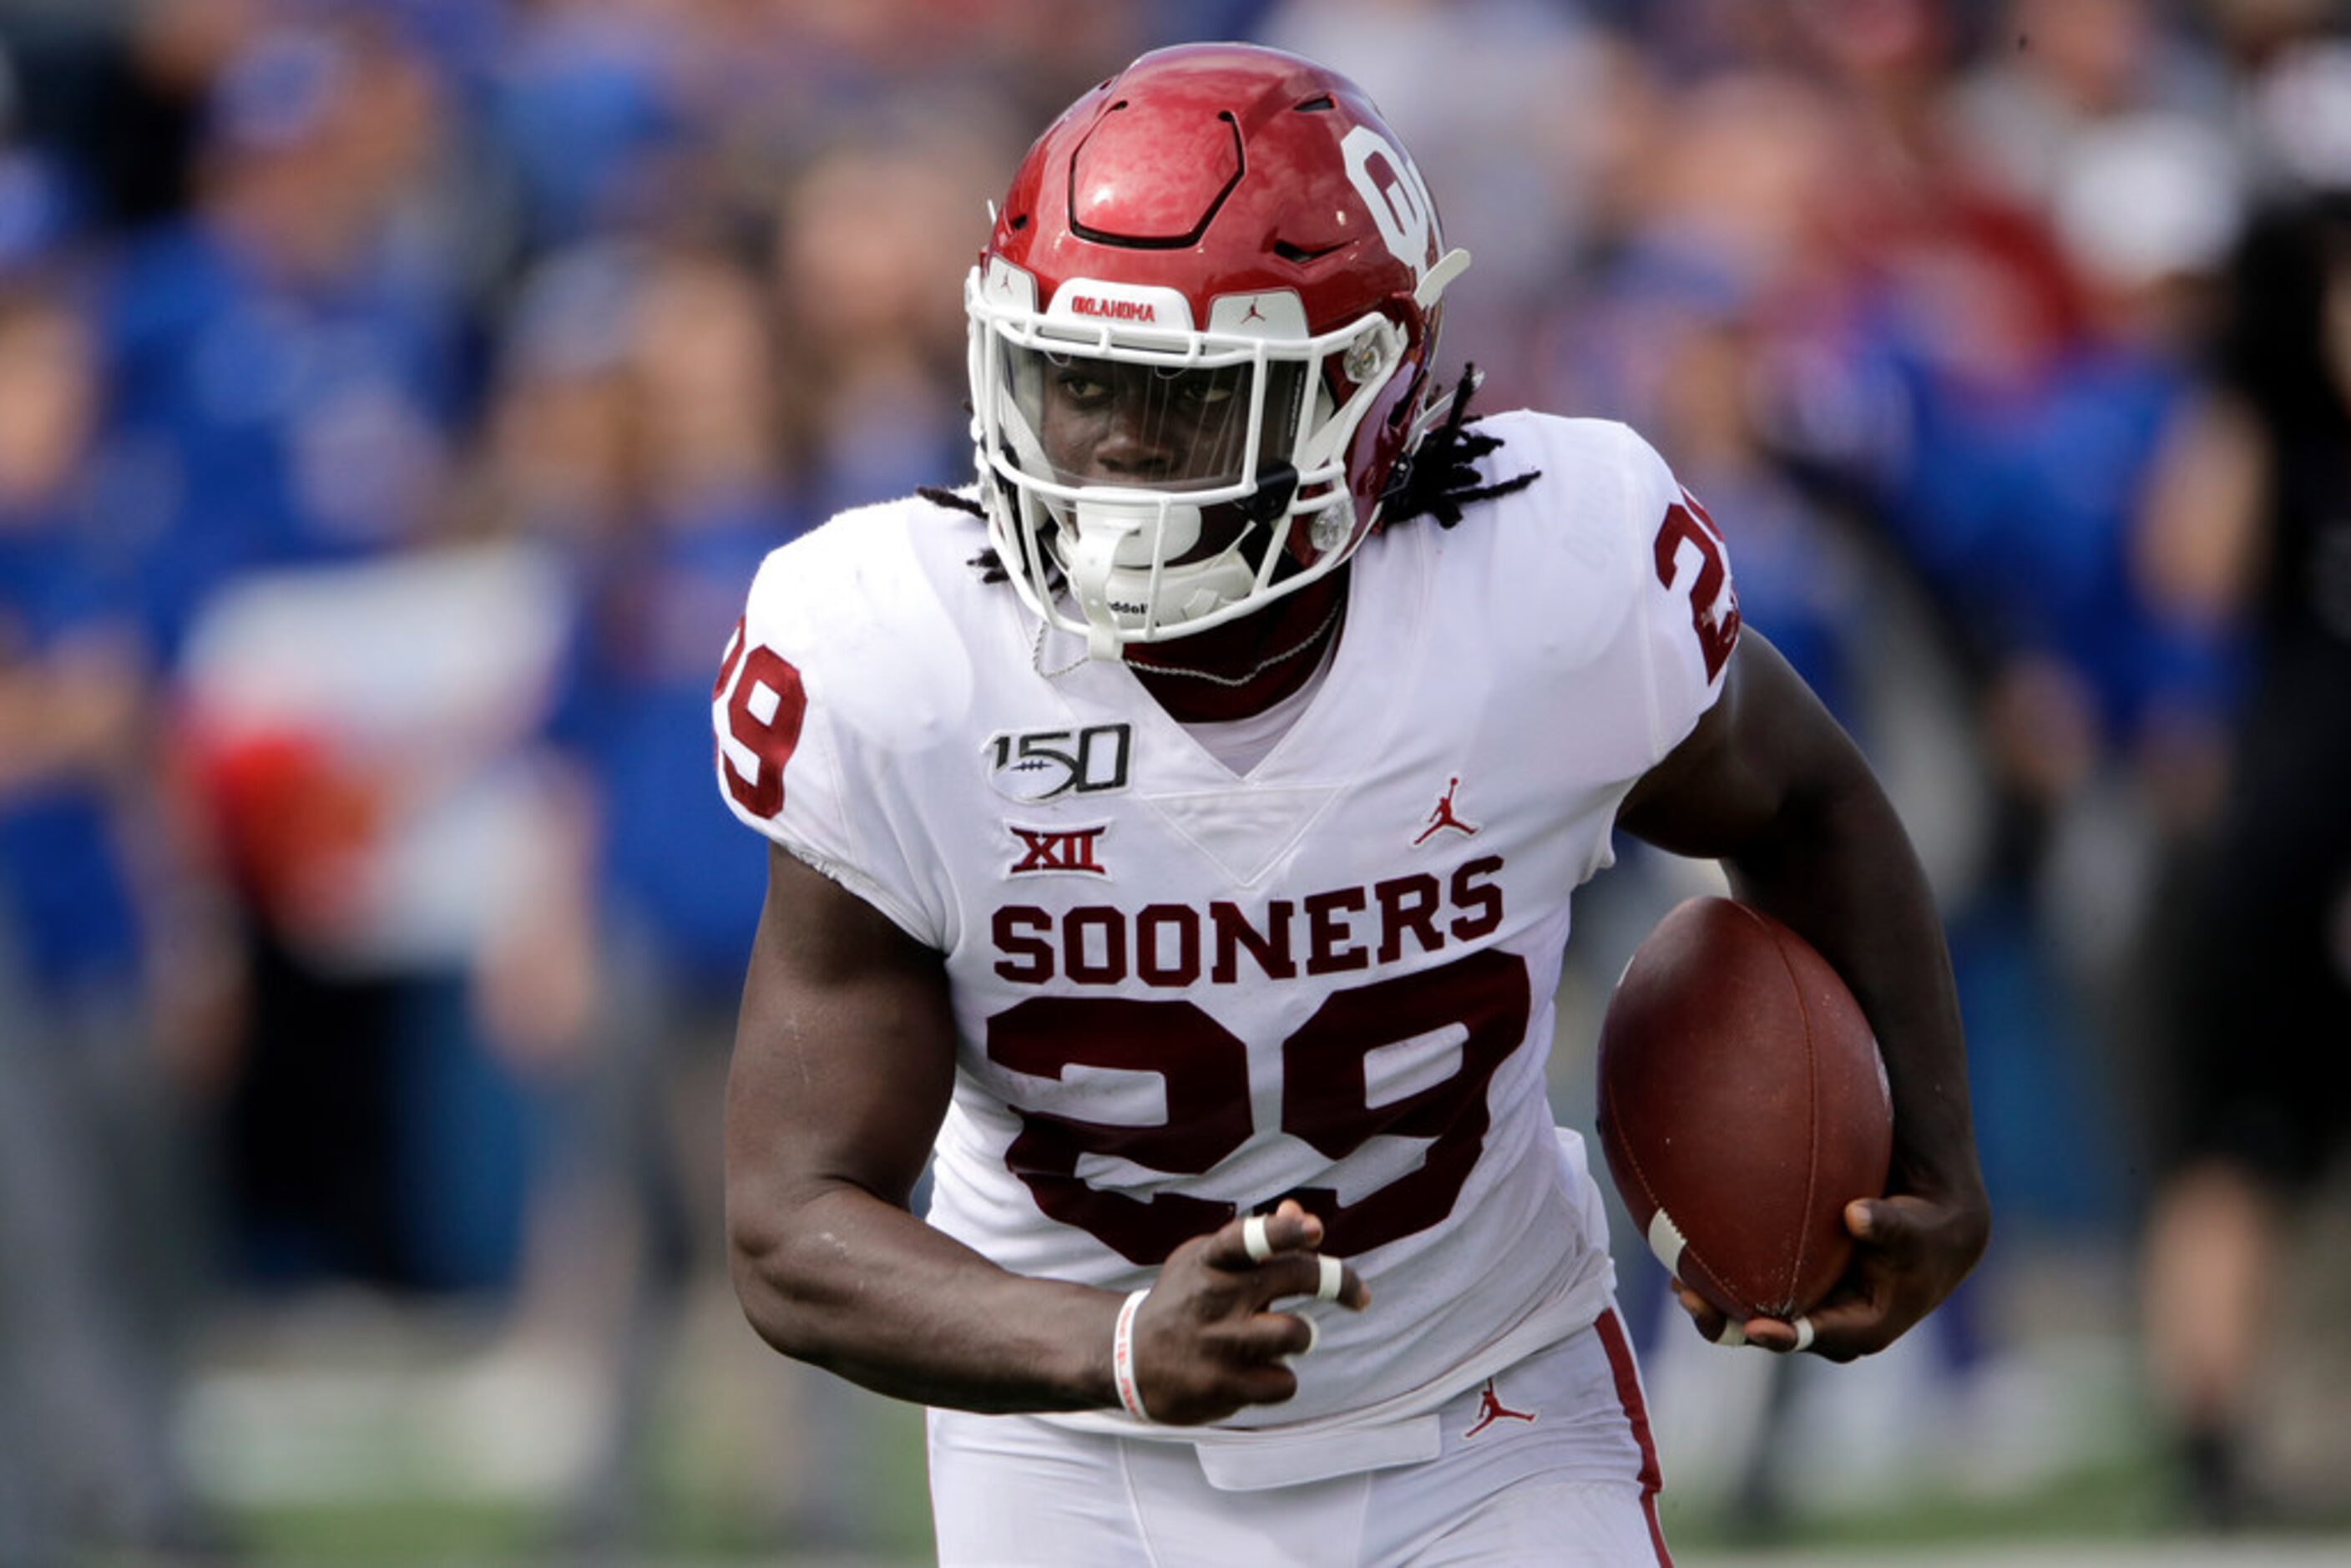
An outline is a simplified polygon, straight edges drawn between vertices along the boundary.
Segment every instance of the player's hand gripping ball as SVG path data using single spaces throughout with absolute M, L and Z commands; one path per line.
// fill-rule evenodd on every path
M 1613 994 L 1599 1036 L 1597 1125 L 1609 1168 L 1625 1207 L 1669 1271 L 1738 1323 L 1758 1316 L 1793 1322 L 1829 1291 L 1846 1268 L 1854 1245 L 1842 1216 L 1848 1202 L 1885 1194 L 1892 1150 L 1889 1086 L 1868 1021 L 1842 979 L 1802 937 L 1762 912 L 1723 897 L 1691 898 L 1667 915 L 1636 951 Z

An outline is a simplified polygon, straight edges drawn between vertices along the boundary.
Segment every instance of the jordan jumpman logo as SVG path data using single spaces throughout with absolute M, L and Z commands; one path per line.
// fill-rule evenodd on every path
M 1442 829 L 1451 828 L 1471 837 L 1479 831 L 1477 826 L 1465 822 L 1457 816 L 1453 808 L 1454 798 L 1460 781 L 1458 776 L 1449 779 L 1447 788 L 1429 815 L 1428 825 L 1413 841 L 1415 847 L 1424 842 Z
M 1462 1434 L 1465 1441 L 1475 1437 L 1489 1427 L 1502 1419 L 1511 1419 L 1531 1424 L 1537 1419 L 1536 1413 L 1516 1411 L 1504 1406 L 1500 1402 L 1494 1380 L 1489 1377 L 1481 1392 L 1479 1418 Z

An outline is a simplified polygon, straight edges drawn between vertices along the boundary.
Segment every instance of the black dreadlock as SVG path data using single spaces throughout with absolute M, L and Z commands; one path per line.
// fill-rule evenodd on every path
M 919 486 L 915 492 L 919 497 L 943 508 L 967 514 L 984 520 L 987 516 L 985 506 L 975 497 L 942 486 Z M 983 582 L 992 583 L 1008 581 L 1009 575 L 996 549 L 990 546 L 971 559 L 967 564 L 979 575 Z
M 985 508 L 977 498 L 943 486 L 919 486 L 915 492 L 918 497 L 944 508 L 961 511 L 984 519 L 986 515 Z
M 1424 439 L 1418 448 L 1400 458 L 1383 495 L 1382 527 L 1392 527 L 1426 515 L 1447 530 L 1460 524 L 1467 506 L 1523 490 L 1541 476 L 1541 470 L 1530 470 L 1489 485 L 1481 485 L 1475 463 L 1503 446 L 1501 437 L 1468 429 L 1468 408 L 1484 378 L 1474 364 L 1468 364 L 1457 386 L 1445 421 Z
M 1521 491 L 1541 476 L 1541 470 L 1530 470 L 1491 484 L 1480 484 L 1476 463 L 1503 446 L 1501 437 L 1469 429 L 1468 405 L 1485 379 L 1474 364 L 1468 364 L 1456 387 L 1446 419 L 1425 437 L 1417 450 L 1400 458 L 1382 496 L 1381 528 L 1395 527 L 1425 515 L 1447 530 L 1459 525 L 1469 505 Z M 985 508 L 977 497 L 942 487 L 925 486 L 916 495 L 938 507 L 985 517 Z M 969 562 L 987 582 L 1008 581 L 1008 573 L 992 547 Z

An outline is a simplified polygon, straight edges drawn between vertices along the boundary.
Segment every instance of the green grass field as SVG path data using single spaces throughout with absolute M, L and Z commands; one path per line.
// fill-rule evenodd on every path
M 2315 1530 L 2220 1540 L 2181 1534 L 2152 1468 L 2116 1469 L 2060 1479 L 2029 1495 L 1993 1504 L 1951 1497 L 1913 1502 L 1884 1511 L 1791 1521 L 1761 1537 L 1669 1504 L 1665 1511 L 1668 1534 L 1683 1568 L 1739 1568 L 1747 1564 L 1817 1563 L 2070 1564 L 2138 1563 L 2339 1563 L 2351 1561 L 2351 1533 Z M 402 1565 L 527 1563 L 580 1560 L 550 1535 L 545 1512 L 532 1506 L 420 1494 L 356 1502 L 276 1506 L 238 1514 L 235 1531 L 256 1565 Z M 872 1521 L 871 1538 L 855 1545 L 804 1543 L 773 1538 L 758 1519 L 681 1489 L 663 1490 L 643 1543 L 603 1562 L 650 1564 L 774 1563 L 782 1568 L 910 1568 L 931 1561 L 920 1488 L 918 1435 L 908 1430 L 900 1462 L 903 1507 Z
M 189 1416 L 188 1449 L 238 1562 L 255 1568 L 385 1568 L 591 1563 L 614 1565 L 768 1563 L 789 1568 L 905 1568 L 931 1561 L 920 1413 L 781 1362 L 751 1339 L 721 1283 L 681 1326 L 650 1418 L 634 1525 L 623 1541 L 594 1552 L 569 1527 L 581 1496 L 582 1436 L 599 1422 L 580 1363 L 499 1324 L 350 1297 L 246 1321 L 213 1346 Z M 2033 1564 L 2351 1563 L 2351 1484 L 2335 1513 L 2298 1529 L 2220 1542 L 2190 1535 L 2150 1423 L 2127 1388 L 2126 1357 L 2063 1346 L 2011 1381 L 2039 1391 L 2034 1405 L 1991 1402 L 1958 1429 L 2007 1443 L 2006 1463 L 1952 1464 L 1948 1433 L 1896 1447 L 1876 1436 L 1889 1407 L 1913 1427 L 1925 1403 L 1897 1357 L 1816 1373 L 1792 1390 L 1798 1416 L 1772 1466 L 1839 1484 L 1789 1489 L 1763 1519 L 1729 1507 L 1729 1488 L 1700 1452 L 1676 1453 L 1669 1400 L 1700 1397 L 1729 1410 L 1738 1373 L 1762 1364 L 1700 1345 L 1677 1393 L 1670 1353 L 1661 1353 L 1649 1378 L 1669 1476 L 1661 1513 L 1683 1568 L 1807 1563 Z M 1856 1453 L 1879 1464 L 1833 1479 L 1818 1472 L 1854 1467 Z

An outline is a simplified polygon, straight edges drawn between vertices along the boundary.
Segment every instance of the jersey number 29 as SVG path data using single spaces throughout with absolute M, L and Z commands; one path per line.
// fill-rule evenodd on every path
M 1419 1167 L 1346 1204 L 1332 1189 L 1310 1187 L 1266 1196 L 1263 1207 L 1291 1197 L 1325 1221 L 1325 1251 L 1352 1256 L 1435 1225 L 1449 1215 L 1481 1152 L 1489 1120 L 1487 1092 L 1495 1071 L 1526 1036 L 1531 984 L 1522 957 L 1489 947 L 1437 968 L 1334 991 L 1282 1045 L 1281 1129 L 1335 1163 L 1382 1134 L 1428 1142 Z M 1124 1162 L 1161 1175 L 1204 1175 L 1241 1148 L 1253 1133 L 1246 1044 L 1194 1003 L 1180 999 L 1039 996 L 991 1018 L 985 1045 L 990 1060 L 1014 1071 L 1060 1081 L 1072 1066 L 1154 1073 L 1165 1081 L 1167 1120 L 1156 1126 L 1110 1125 L 1022 1108 L 1023 1126 L 1004 1156 L 1048 1216 L 1087 1230 L 1134 1263 L 1156 1266 L 1182 1241 L 1217 1228 L 1234 1216 L 1234 1204 L 1165 1190 L 1144 1198 L 1092 1185 L 1078 1172 L 1081 1156 Z M 1447 1077 L 1408 1092 L 1374 1098 L 1368 1064 L 1376 1051 L 1459 1030 L 1459 1066 Z

